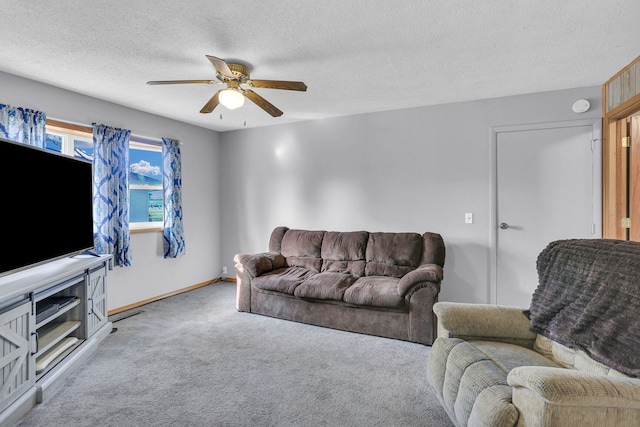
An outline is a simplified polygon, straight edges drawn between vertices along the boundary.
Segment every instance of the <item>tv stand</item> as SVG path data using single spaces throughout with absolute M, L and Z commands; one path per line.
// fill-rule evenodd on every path
M 5 374 L 0 377 L 0 426 L 16 424 L 34 405 L 45 401 L 83 363 L 93 354 L 99 343 L 112 331 L 112 324 L 108 321 L 107 306 L 107 265 L 112 256 L 92 254 L 81 256 L 74 256 L 54 261 L 12 274 L 0 278 L 0 368 Z

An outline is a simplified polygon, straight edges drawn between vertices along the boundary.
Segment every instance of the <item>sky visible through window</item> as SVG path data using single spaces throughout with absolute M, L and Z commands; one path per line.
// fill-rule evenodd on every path
M 130 160 L 131 172 L 137 173 L 153 179 L 161 181 L 162 177 L 162 152 L 132 149 L 130 151 Z

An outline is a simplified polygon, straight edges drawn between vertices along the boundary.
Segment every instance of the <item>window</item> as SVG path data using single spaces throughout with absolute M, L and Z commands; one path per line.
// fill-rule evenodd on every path
M 93 146 L 92 135 L 86 136 L 70 134 L 58 131 L 49 130 L 47 126 L 45 145 L 45 149 L 87 160 L 92 160 L 93 156 Z
M 130 166 L 129 173 L 129 193 L 130 197 L 129 214 L 130 228 L 131 232 L 158 231 L 163 230 L 163 211 L 162 154 L 162 142 L 134 136 L 131 136 L 129 147 Z M 88 160 L 93 160 L 93 136 L 91 127 L 75 125 L 48 119 L 46 127 L 46 136 L 45 149 Z
M 130 196 L 129 215 L 131 229 L 152 228 L 161 228 L 163 223 L 163 195 L 162 172 L 162 149 L 161 144 L 154 144 L 131 141 L 129 145 L 130 166 L 129 183 L 130 187 L 129 192 Z

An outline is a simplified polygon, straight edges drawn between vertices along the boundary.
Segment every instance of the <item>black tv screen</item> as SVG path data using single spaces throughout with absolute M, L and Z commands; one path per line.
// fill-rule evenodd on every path
M 91 162 L 0 138 L 0 225 L 0 276 L 12 273 L 39 264 L 93 249 L 92 188 L 92 166 Z

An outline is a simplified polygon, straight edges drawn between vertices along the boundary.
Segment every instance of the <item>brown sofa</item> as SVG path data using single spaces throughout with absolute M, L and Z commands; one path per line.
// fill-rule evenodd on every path
M 435 319 L 432 308 L 438 297 L 445 258 L 445 247 L 442 237 L 436 233 L 393 233 L 358 231 L 348 232 L 296 230 L 278 226 L 272 233 L 269 243 L 269 252 L 254 254 L 237 254 L 234 259 L 237 282 L 237 310 L 348 331 L 397 339 L 431 345 L 435 336 Z

